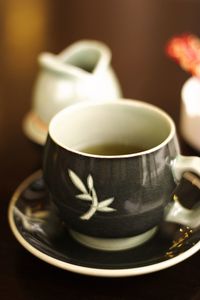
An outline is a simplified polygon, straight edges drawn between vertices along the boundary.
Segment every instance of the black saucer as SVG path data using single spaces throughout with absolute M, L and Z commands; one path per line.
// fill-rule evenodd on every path
M 11 229 L 17 239 L 29 252 L 48 263 L 67 270 L 87 275 L 111 277 L 134 276 L 153 272 L 170 267 L 186 259 L 195 253 L 200 249 L 200 229 L 193 230 L 189 228 L 180 225 L 163 222 L 153 238 L 143 245 L 132 249 L 121 251 L 104 251 L 94 250 L 81 245 L 72 238 L 64 224 L 59 219 L 57 215 L 56 210 L 49 198 L 48 192 L 42 178 L 42 172 L 38 171 L 32 175 L 21 184 L 13 195 L 9 208 L 9 221 Z

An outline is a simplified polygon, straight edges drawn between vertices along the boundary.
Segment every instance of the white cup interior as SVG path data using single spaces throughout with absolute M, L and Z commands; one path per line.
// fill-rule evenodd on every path
M 167 114 L 155 106 L 140 101 L 132 100 L 120 100 L 110 102 L 77 104 L 67 108 L 57 114 L 50 123 L 49 130 L 49 135 L 56 143 L 63 147 L 71 150 L 80 151 L 89 145 L 96 145 L 104 143 L 115 144 L 119 143 L 135 145 L 139 146 L 147 151 L 151 150 L 155 150 L 155 147 L 161 147 L 163 143 L 167 143 L 168 141 L 173 135 L 175 131 L 175 127 L 173 122 Z

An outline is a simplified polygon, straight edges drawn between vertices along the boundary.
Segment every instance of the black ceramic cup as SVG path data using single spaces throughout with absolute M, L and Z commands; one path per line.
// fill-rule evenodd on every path
M 66 224 L 74 238 L 88 246 L 104 250 L 120 250 L 139 245 L 149 239 L 155 232 L 159 225 L 164 219 L 192 226 L 196 226 L 194 215 L 197 211 L 188 211 L 175 201 L 170 200 L 171 195 L 182 175 L 186 171 L 191 171 L 200 176 L 200 157 L 187 157 L 181 156 L 174 123 L 170 117 L 162 110 L 154 106 L 141 101 L 122 99 L 114 102 L 88 103 L 74 105 L 63 110 L 56 115 L 50 123 L 48 136 L 45 148 L 43 174 L 52 200 L 57 207 L 61 218 Z M 107 145 L 112 149 L 107 153 Z

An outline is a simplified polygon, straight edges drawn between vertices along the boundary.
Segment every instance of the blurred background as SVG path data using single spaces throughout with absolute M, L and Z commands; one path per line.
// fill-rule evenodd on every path
M 179 113 L 180 91 L 182 84 L 189 75 L 184 72 L 165 55 L 165 44 L 173 35 L 185 32 L 191 32 L 200 36 L 200 4 L 198 0 L 94 0 L 0 0 L 0 102 L 1 106 L 0 117 L 1 151 L 0 163 L 3 174 L 9 174 L 9 183 L 12 179 L 13 173 L 21 178 L 40 166 L 41 162 L 35 145 L 28 141 L 21 130 L 21 122 L 25 113 L 30 109 L 33 84 L 38 72 L 37 58 L 39 53 L 43 51 L 58 53 L 72 43 L 80 39 L 94 39 L 102 41 L 110 47 L 112 52 L 112 65 L 117 74 L 122 86 L 124 97 L 144 100 L 162 107 L 177 121 Z M 20 155 L 23 150 L 24 156 Z
M 22 132 L 21 123 L 24 115 L 30 108 L 33 84 L 38 72 L 37 58 L 39 53 L 43 51 L 58 53 L 75 41 L 86 38 L 99 40 L 105 42 L 112 50 L 112 65 L 117 74 L 122 86 L 124 97 L 144 100 L 157 105 L 168 111 L 173 118 L 177 118 L 179 110 L 180 89 L 184 81 L 189 75 L 185 73 L 173 62 L 166 57 L 164 49 L 167 41 L 174 35 L 189 31 L 200 36 L 200 13 L 199 0 L 94 0 L 0 0 L 0 102 L 1 106 L 0 115 L 1 159 L 0 163 L 3 174 L 9 174 L 9 183 L 13 173 L 21 178 L 40 166 L 40 162 L 36 146 L 29 142 Z M 24 156 L 20 155 L 23 150 Z

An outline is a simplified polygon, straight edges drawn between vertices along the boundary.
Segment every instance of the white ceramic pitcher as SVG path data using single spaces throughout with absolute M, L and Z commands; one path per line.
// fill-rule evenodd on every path
M 59 111 L 65 107 L 78 102 L 87 100 L 98 101 L 109 99 L 117 100 L 122 95 L 120 86 L 115 74 L 111 66 L 111 51 L 106 45 L 98 41 L 90 40 L 82 40 L 73 44 L 57 55 L 49 53 L 43 53 L 39 55 L 39 60 L 40 70 L 33 89 L 33 96 L 31 112 L 25 117 L 24 127 L 25 133 L 33 140 L 41 144 L 45 143 L 48 125 L 52 117 Z

